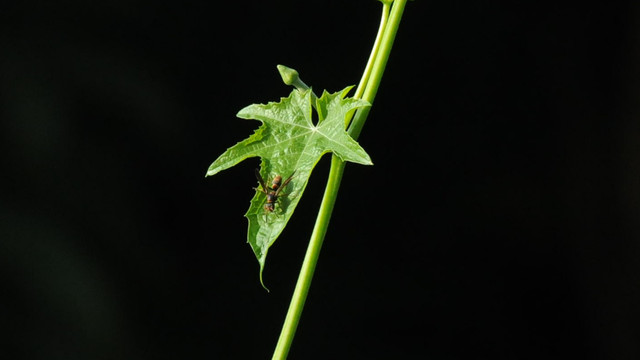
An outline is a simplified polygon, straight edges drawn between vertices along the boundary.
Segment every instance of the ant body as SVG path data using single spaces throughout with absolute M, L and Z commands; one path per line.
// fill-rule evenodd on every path
M 264 180 L 260 174 L 259 170 L 255 169 L 255 174 L 262 188 L 254 188 L 254 189 L 263 193 L 266 195 L 266 202 L 264 206 L 265 213 L 269 213 L 274 212 L 275 208 L 275 204 L 280 196 L 286 196 L 286 194 L 279 193 L 286 187 L 293 177 L 295 173 L 295 171 L 282 183 L 282 176 L 276 175 L 273 179 L 270 187 L 267 187 Z

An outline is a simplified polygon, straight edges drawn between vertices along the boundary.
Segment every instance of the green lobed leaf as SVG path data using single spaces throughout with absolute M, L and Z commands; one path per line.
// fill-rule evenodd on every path
M 268 251 L 288 222 L 303 193 L 313 169 L 324 153 L 332 152 L 343 160 L 366 165 L 372 164 L 371 159 L 361 146 L 345 132 L 345 117 L 349 111 L 370 105 L 367 101 L 345 97 L 352 87 L 348 87 L 341 91 L 329 94 L 325 91 L 320 98 L 315 98 L 310 90 L 306 91 L 293 90 L 289 97 L 266 104 L 255 104 L 247 106 L 236 115 L 241 118 L 258 120 L 263 123 L 251 136 L 230 148 L 211 164 L 207 172 L 208 177 L 235 165 L 245 159 L 256 156 L 261 158 L 261 174 L 267 186 L 271 186 L 271 180 L 277 175 L 282 176 L 283 181 L 293 174 L 293 178 L 286 187 L 281 190 L 274 212 L 267 212 L 264 208 L 267 196 L 262 192 L 257 190 L 245 215 L 248 219 L 248 240 L 260 264 L 260 278 L 261 282 Z M 316 106 L 317 124 L 313 121 L 314 105 Z

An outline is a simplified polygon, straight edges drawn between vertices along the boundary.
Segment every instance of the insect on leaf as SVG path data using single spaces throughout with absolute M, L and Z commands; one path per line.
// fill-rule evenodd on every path
M 319 99 L 312 95 L 311 90 L 305 91 L 293 90 L 289 97 L 266 104 L 255 104 L 247 106 L 236 115 L 240 118 L 257 120 L 263 123 L 251 136 L 228 149 L 212 163 L 207 172 L 207 176 L 213 175 L 251 157 L 261 157 L 260 174 L 268 188 L 276 175 L 280 175 L 283 180 L 294 174 L 291 180 L 280 192 L 272 212 L 264 209 L 267 197 L 261 186 L 257 185 L 255 194 L 245 215 L 248 219 L 248 241 L 258 260 L 260 267 L 260 280 L 263 285 L 262 276 L 268 251 L 288 222 L 302 196 L 312 170 L 324 153 L 332 152 L 343 160 L 366 165 L 372 164 L 371 159 L 361 146 L 345 132 L 345 117 L 349 111 L 371 105 L 364 100 L 345 98 L 351 87 L 347 87 L 342 91 L 330 94 L 325 91 Z M 317 108 L 317 124 L 313 123 L 313 112 Z

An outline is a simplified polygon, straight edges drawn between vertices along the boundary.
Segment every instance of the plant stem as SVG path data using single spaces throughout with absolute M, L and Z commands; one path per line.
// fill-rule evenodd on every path
M 364 91 L 369 79 L 374 62 L 379 50 L 385 28 L 388 21 L 390 5 L 389 3 L 383 2 L 383 5 L 381 19 L 377 35 L 373 45 L 371 53 L 364 71 L 353 98 L 362 98 Z
M 272 359 L 282 360 L 286 359 L 298 325 L 311 283 L 324 238 L 328 228 L 329 222 L 335 203 L 346 163 L 333 154 L 329 176 L 320 208 L 298 279 L 276 348 Z M 381 23 L 371 54 L 360 83 L 356 92 L 356 97 L 360 96 L 371 104 L 374 100 L 393 44 L 406 2 L 406 0 L 395 0 L 389 14 L 389 1 L 383 1 L 383 11 Z M 359 135 L 369 112 L 370 106 L 357 111 L 349 129 L 349 133 L 355 140 Z
M 383 32 L 381 44 L 373 61 L 373 66 L 365 88 L 363 93 L 362 98 L 372 104 L 376 95 L 396 36 L 405 6 L 407 0 L 395 0 L 386 25 Z M 370 106 L 357 111 L 351 125 L 348 130 L 350 135 L 357 140 L 370 110 Z
M 337 196 L 338 190 L 343 171 L 331 171 L 329 177 L 314 229 L 305 256 L 298 279 L 279 339 L 272 359 L 286 359 L 290 347 L 293 340 L 310 286 L 324 238 L 327 230 L 330 218 Z M 335 157 L 332 157 L 332 170 L 338 161 L 343 169 L 344 163 Z

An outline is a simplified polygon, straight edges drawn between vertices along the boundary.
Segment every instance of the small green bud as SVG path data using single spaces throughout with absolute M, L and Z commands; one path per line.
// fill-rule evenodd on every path
M 285 84 L 296 87 L 299 90 L 304 91 L 310 88 L 300 79 L 299 74 L 295 69 L 290 68 L 283 65 L 277 65 L 277 68 Z
M 286 85 L 293 85 L 294 81 L 298 79 L 299 79 L 299 73 L 294 69 L 287 67 L 283 65 L 277 65 L 277 68 L 283 80 Z

